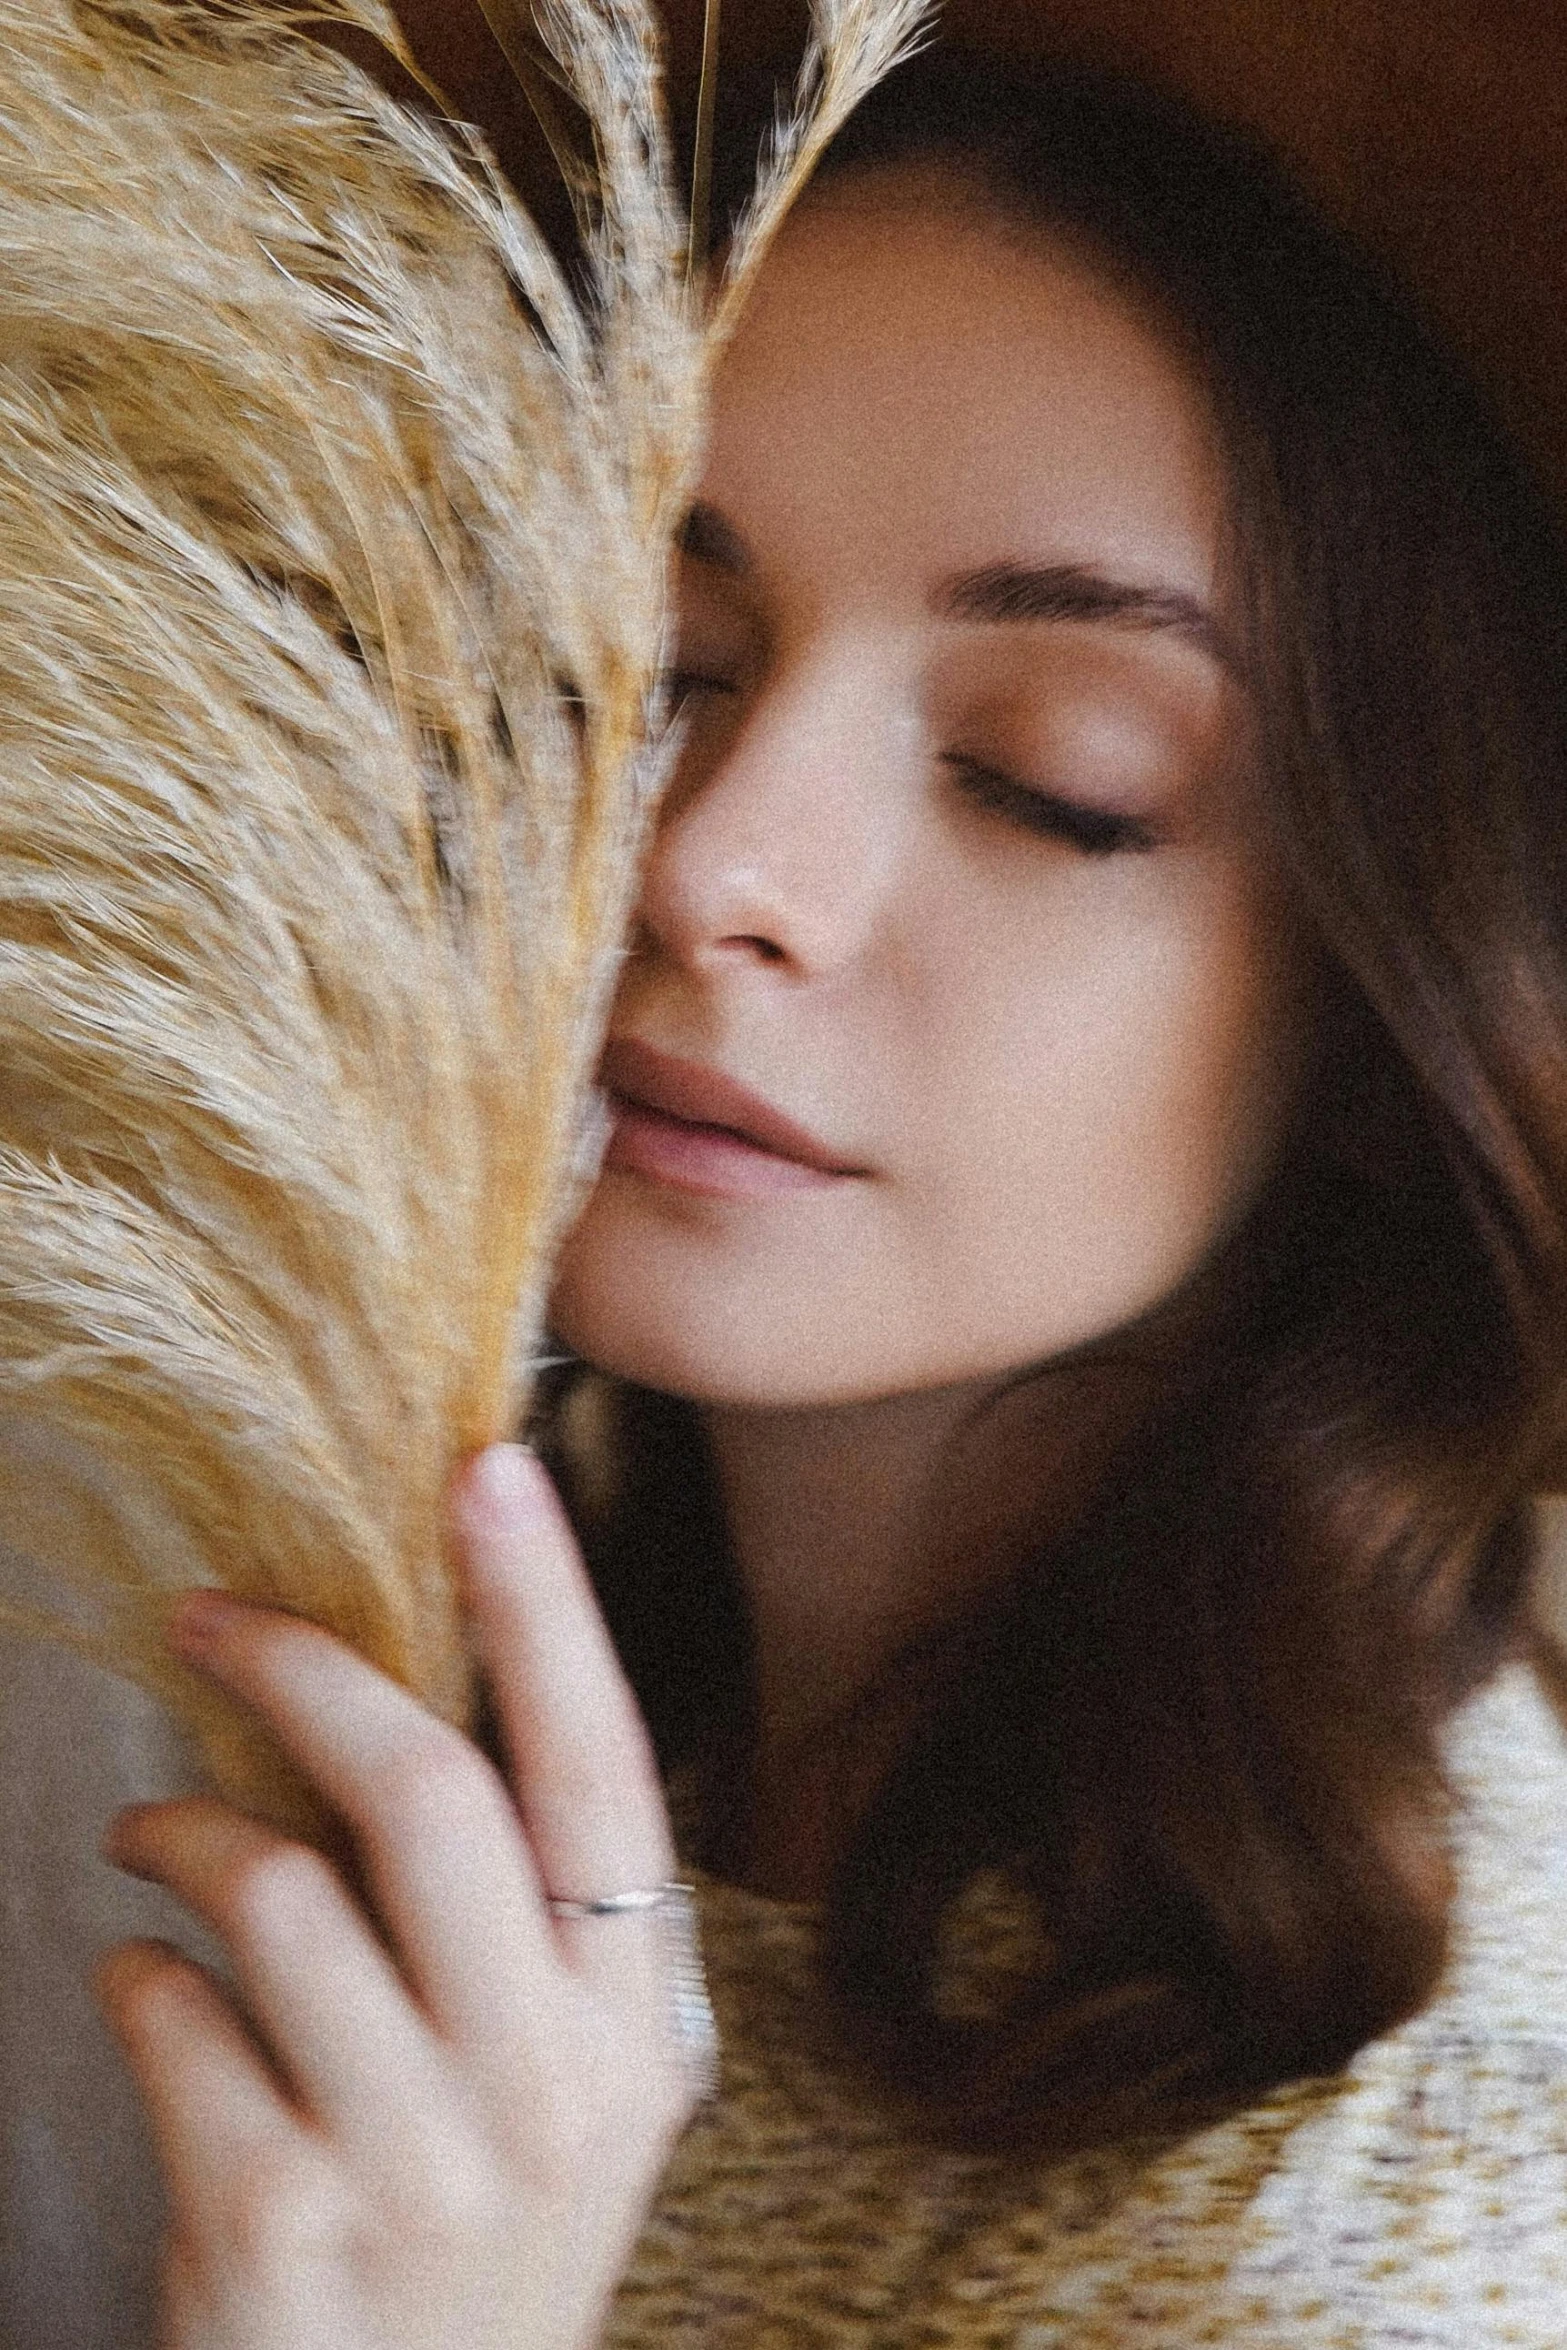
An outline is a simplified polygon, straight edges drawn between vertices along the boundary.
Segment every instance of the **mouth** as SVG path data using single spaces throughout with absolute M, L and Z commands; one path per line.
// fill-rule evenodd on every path
M 737 1081 L 704 1064 L 681 1059 L 633 1039 L 620 1038 L 607 1045 L 599 1076 L 615 1121 L 604 1170 L 634 1173 L 712 1196 L 756 1197 L 824 1187 L 867 1172 Z

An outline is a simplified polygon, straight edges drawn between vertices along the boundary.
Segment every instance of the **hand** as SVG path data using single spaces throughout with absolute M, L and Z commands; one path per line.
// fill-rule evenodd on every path
M 576 1898 L 665 1883 L 674 1869 L 668 1827 L 646 1739 L 552 1486 L 528 1454 L 498 1446 L 470 1465 L 453 1490 L 460 1564 L 511 1767 L 511 1789 L 478 1749 L 328 1633 L 291 1617 L 200 1594 L 181 1610 L 174 1644 L 265 1717 L 348 1827 L 370 1907 L 324 1858 L 207 1796 L 123 1812 L 104 1845 L 109 1859 L 171 1888 L 225 1943 L 244 2002 L 243 2013 L 209 1973 L 160 1943 L 122 1944 L 101 1963 L 94 1985 L 145 2101 L 169 2192 L 162 2350 L 588 2350 L 692 2096 L 675 2039 L 660 1919 L 642 1913 L 581 1922 L 551 1917 L 545 1891 Z

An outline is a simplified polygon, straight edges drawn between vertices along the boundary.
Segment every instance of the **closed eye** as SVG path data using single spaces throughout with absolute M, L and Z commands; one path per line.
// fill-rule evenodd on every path
M 966 796 L 1034 833 L 1066 842 L 1088 856 L 1102 857 L 1124 852 L 1144 853 L 1158 846 L 1158 836 L 1142 819 L 1083 805 L 1014 778 L 962 754 L 943 754 L 941 763 L 954 771 Z

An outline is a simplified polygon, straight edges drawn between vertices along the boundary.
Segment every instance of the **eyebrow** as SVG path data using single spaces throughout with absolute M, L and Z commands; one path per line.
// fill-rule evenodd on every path
M 1210 609 L 1197 596 L 1177 588 L 1129 583 L 1078 563 L 1031 565 L 1003 562 L 942 578 L 929 593 L 928 608 L 938 617 L 988 624 L 1091 622 L 1180 636 L 1199 646 L 1224 668 L 1239 671 L 1239 657 Z M 715 507 L 698 501 L 689 511 L 679 535 L 683 553 L 736 579 L 748 577 L 754 566 L 742 536 Z
M 1196 595 L 1175 588 L 1134 584 L 1079 564 L 1024 565 L 1001 563 L 944 578 L 931 593 L 930 607 L 938 616 L 986 623 L 1097 622 L 1186 637 L 1226 668 L 1238 668 L 1238 659 L 1213 613 Z

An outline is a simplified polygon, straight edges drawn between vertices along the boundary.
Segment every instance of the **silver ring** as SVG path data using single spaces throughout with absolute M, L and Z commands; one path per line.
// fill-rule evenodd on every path
M 593 1918 L 656 1910 L 683 1896 L 689 1896 L 692 1888 L 671 1883 L 654 1888 L 633 1890 L 597 1898 L 547 1897 L 546 1905 L 552 1915 L 574 1918 Z
M 693 1886 L 673 1881 L 662 1885 L 593 1898 L 547 1897 L 546 1906 L 553 1916 L 580 1920 L 649 1913 L 659 1916 L 669 1975 L 670 2011 L 675 2044 L 701 2104 L 716 2098 L 719 2087 L 719 2039 L 700 1954 L 697 1905 Z

